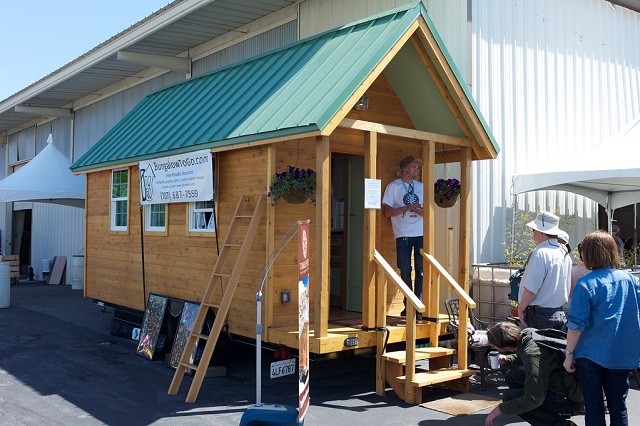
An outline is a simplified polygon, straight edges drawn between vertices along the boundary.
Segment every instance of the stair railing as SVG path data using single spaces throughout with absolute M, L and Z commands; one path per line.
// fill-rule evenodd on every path
M 458 360 L 458 369 L 466 369 L 468 366 L 468 350 L 467 327 L 462 325 L 468 324 L 469 320 L 469 308 L 476 308 L 476 303 L 469 295 L 443 267 L 433 256 L 421 249 L 421 253 L 426 262 L 424 266 L 425 272 L 425 276 L 436 275 L 432 277 L 432 282 L 436 284 L 434 288 L 439 288 L 440 281 L 443 280 L 452 289 L 459 299 L 459 323 L 461 326 L 457 328 L 458 335 L 457 338 L 458 346 L 457 350 Z M 430 334 L 435 335 L 437 340 L 439 333 Z
M 416 312 L 424 313 L 426 308 L 422 302 L 404 282 L 394 269 L 390 265 L 378 251 L 374 249 L 373 258 L 377 265 L 377 270 L 376 277 L 377 281 L 376 285 L 378 293 L 378 306 L 381 310 L 376 317 L 382 318 L 386 325 L 386 302 L 387 282 L 389 282 L 397 287 L 406 299 L 406 366 L 415 366 L 416 332 Z M 376 393 L 379 395 L 384 395 L 384 386 L 385 368 L 382 359 L 384 345 L 377 345 L 377 358 Z M 410 384 L 415 378 L 415 367 L 407 367 L 405 375 L 405 400 L 414 400 L 413 396 L 417 389 Z

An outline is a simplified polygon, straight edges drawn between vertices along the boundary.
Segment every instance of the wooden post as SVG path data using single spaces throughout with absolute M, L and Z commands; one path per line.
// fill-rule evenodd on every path
M 461 150 L 461 159 L 460 163 L 461 175 L 460 216 L 459 264 L 459 273 L 457 279 L 462 288 L 469 294 L 470 288 L 469 280 L 470 260 L 470 238 L 471 204 L 471 168 L 472 154 L 471 149 L 464 146 Z
M 376 267 L 373 257 L 373 252 L 375 248 L 376 210 L 367 208 L 364 212 L 364 237 L 363 246 L 364 252 L 362 298 L 362 313 L 363 325 L 370 328 L 376 326 L 376 316 L 378 316 L 377 325 L 384 326 L 386 318 L 386 309 L 376 309 L 375 272 Z M 364 139 L 365 156 L 364 175 L 371 179 L 376 179 L 377 136 L 377 132 L 365 132 Z M 379 301 L 377 306 L 380 307 Z
M 435 251 L 434 233 L 435 225 L 434 191 L 435 173 L 435 141 L 423 141 L 423 159 L 424 163 L 422 171 L 422 179 L 424 187 L 424 192 L 423 241 L 423 250 L 430 255 L 434 255 Z M 425 263 L 423 282 L 423 302 L 426 307 L 426 316 L 433 318 L 438 317 L 439 313 L 439 297 L 438 274 L 433 271 L 430 262 Z M 429 333 L 431 340 L 436 339 L 432 345 L 437 345 L 437 336 L 439 336 L 439 324 L 434 322 L 429 322 Z
M 314 319 L 315 338 L 322 338 L 327 336 L 328 330 L 329 302 L 329 278 L 330 242 L 330 230 L 329 219 L 331 214 L 330 207 L 330 140 L 328 136 L 317 136 L 316 141 L 316 216 L 316 273 Z
M 386 327 L 386 312 L 387 290 L 387 277 L 382 266 L 376 266 L 375 261 L 374 263 L 377 299 L 377 306 L 376 310 L 378 318 L 385 318 L 377 324 L 381 327 Z M 385 334 L 378 332 L 376 338 L 376 394 L 379 396 L 384 396 L 385 392 L 385 380 L 386 374 L 385 367 L 385 362 L 382 358 L 384 352 Z

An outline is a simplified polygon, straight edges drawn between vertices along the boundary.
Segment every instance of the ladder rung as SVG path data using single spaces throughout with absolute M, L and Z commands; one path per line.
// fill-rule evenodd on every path
M 213 304 L 214 303 L 205 302 L 201 302 L 201 306 L 202 305 L 212 308 L 217 309 L 219 309 L 219 305 Z
M 208 340 L 209 336 L 210 335 L 205 335 L 197 333 L 191 333 L 191 335 L 189 336 L 200 339 Z
M 226 278 L 230 278 L 231 276 L 231 274 L 215 273 L 212 274 L 215 276 L 217 276 Z
M 254 216 L 250 215 L 236 215 L 235 218 L 251 218 Z
M 240 248 L 242 247 L 242 244 L 235 244 L 227 243 L 222 245 L 225 247 Z
M 198 365 L 193 364 L 186 362 L 180 362 L 179 364 L 182 366 L 186 367 L 193 370 L 197 370 L 198 369 Z

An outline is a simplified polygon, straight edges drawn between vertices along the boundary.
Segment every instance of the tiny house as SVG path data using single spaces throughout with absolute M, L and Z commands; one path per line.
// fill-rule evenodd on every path
M 225 239 L 239 199 L 264 210 L 226 318 L 228 333 L 255 338 L 255 300 L 263 268 L 278 241 L 296 221 L 310 219 L 310 352 L 318 356 L 371 348 L 383 352 L 379 329 L 402 310 L 402 296 L 408 292 L 394 276 L 395 244 L 389 220 L 377 209 L 364 209 L 364 178 L 380 180 L 382 188 L 395 178 L 399 161 L 410 154 L 423 159 L 422 179 L 425 184 L 424 248 L 425 264 L 424 305 L 410 303 L 410 308 L 425 311 L 423 323 L 410 320 L 387 327 L 389 343 L 430 339 L 433 347 L 446 327 L 439 293 L 443 281 L 468 301 L 469 260 L 471 161 L 495 158 L 500 150 L 450 58 L 423 5 L 418 3 L 347 25 L 151 93 L 72 165 L 73 172 L 87 174 L 86 207 L 85 296 L 141 312 L 150 293 L 197 302 L 201 300 L 210 280 L 211 269 L 218 256 L 217 242 Z M 144 205 L 143 162 L 204 150 L 211 151 L 213 200 Z M 297 300 L 297 246 L 287 245 L 269 270 L 263 291 L 262 341 L 297 348 L 297 305 L 286 300 Z M 436 165 L 459 162 L 463 189 L 459 204 L 460 222 L 455 253 L 458 269 L 452 278 L 433 256 L 436 207 L 432 199 Z M 316 203 L 289 204 L 282 200 L 275 205 L 266 197 L 272 176 L 290 166 L 317 171 Z M 221 300 L 224 282 L 213 290 Z

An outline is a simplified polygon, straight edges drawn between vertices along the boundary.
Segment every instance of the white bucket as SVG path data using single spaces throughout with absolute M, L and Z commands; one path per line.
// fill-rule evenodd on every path
M 76 290 L 80 290 L 84 289 L 84 255 L 73 255 L 72 260 L 72 289 Z
M 0 262 L 0 308 L 8 308 L 10 305 L 10 285 L 11 277 L 10 279 L 11 267 L 10 262 Z
M 46 280 L 48 275 L 49 275 L 51 266 L 51 259 L 42 259 L 42 271 L 41 269 L 42 275 L 42 279 L 45 280 Z

